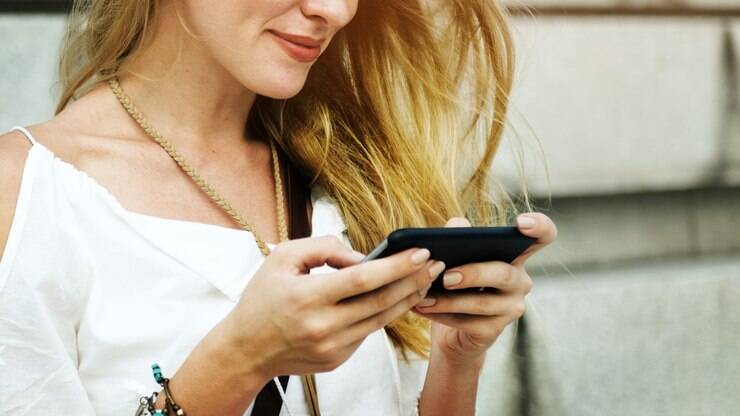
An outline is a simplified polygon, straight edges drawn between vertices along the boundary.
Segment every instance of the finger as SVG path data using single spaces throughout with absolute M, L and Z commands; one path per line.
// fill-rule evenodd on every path
M 557 228 L 554 223 L 547 215 L 540 213 L 526 213 L 517 216 L 517 226 L 519 230 L 523 234 L 537 239 L 537 241 L 512 262 L 512 264 L 519 265 L 523 264 L 533 254 L 554 241 L 557 237 Z
M 384 258 L 374 260 L 344 268 L 335 272 L 323 275 L 321 279 L 316 279 L 311 282 L 317 285 L 317 289 L 323 293 L 334 303 L 364 293 L 370 292 L 414 273 L 423 267 L 430 256 L 429 250 L 412 248 Z
M 512 318 L 507 316 L 483 316 L 456 314 L 438 314 L 426 313 L 413 309 L 414 313 L 430 320 L 462 331 L 472 335 L 490 338 L 494 338 L 498 337 L 505 327 L 512 322 Z
M 360 321 L 349 327 L 338 336 L 341 343 L 351 343 L 364 338 L 369 334 L 382 328 L 400 317 L 409 311 L 422 298 L 418 292 L 414 292 L 413 294 L 405 298 L 392 307 L 380 313 Z
M 453 217 L 446 223 L 445 227 L 470 227 L 471 225 L 469 221 L 466 218 L 462 217 Z
M 345 317 L 341 322 L 343 328 L 362 320 L 380 313 L 392 307 L 415 292 L 419 292 L 417 281 L 422 280 L 427 283 L 419 297 L 424 297 L 434 279 L 444 268 L 444 263 L 436 261 L 429 260 L 425 266 L 413 274 L 368 293 L 363 294 L 344 300 L 338 304 L 340 308 L 338 313 Z
M 352 249 L 337 237 L 332 235 L 303 238 L 282 242 L 276 246 L 271 255 L 279 258 L 281 263 L 287 266 L 292 266 L 301 274 L 308 274 L 311 268 L 322 266 L 326 264 L 336 269 L 340 269 L 357 264 L 363 259 L 364 255 Z
M 458 293 L 454 294 L 436 293 L 429 295 L 420 301 L 414 308 L 424 313 L 447 313 L 471 315 L 486 316 L 502 316 L 506 315 L 519 316 L 524 313 L 525 305 L 522 296 L 517 296 L 487 293 Z
M 527 292 L 531 289 L 532 283 L 531 278 L 526 273 L 523 268 L 516 267 L 505 262 L 495 261 L 488 262 L 470 263 L 447 270 L 443 276 L 443 283 L 446 289 L 457 289 L 487 287 L 496 288 L 503 291 L 523 291 Z

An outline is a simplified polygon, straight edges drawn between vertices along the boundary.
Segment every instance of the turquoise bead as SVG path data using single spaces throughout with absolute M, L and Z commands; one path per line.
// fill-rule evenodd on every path
M 158 364 L 155 362 L 152 366 L 153 375 L 156 382 L 160 384 L 163 379 L 163 378 L 161 370 Z

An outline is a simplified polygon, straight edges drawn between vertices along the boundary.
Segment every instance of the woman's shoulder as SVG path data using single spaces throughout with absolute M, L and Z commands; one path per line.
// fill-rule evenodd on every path
M 53 130 L 52 121 L 29 127 L 17 127 L 6 133 L 0 135 L 0 288 L 3 276 L 7 273 L 12 264 L 17 263 L 17 259 L 24 256 L 24 247 L 35 241 L 48 240 L 49 235 L 55 235 L 55 231 L 67 227 L 68 223 L 63 215 L 64 195 L 64 185 L 71 173 L 62 168 L 61 161 L 47 146 L 48 135 L 35 133 L 39 131 Z M 59 141 L 53 145 L 63 154 L 73 154 L 74 150 Z
M 58 159 L 67 163 L 82 171 L 104 176 L 106 171 L 110 171 L 110 164 L 116 160 L 125 159 L 127 155 L 139 152 L 142 144 L 152 147 L 150 143 L 144 143 L 131 139 L 118 133 L 123 129 L 115 122 L 117 119 L 110 103 L 105 102 L 105 96 L 99 97 L 100 93 L 91 92 L 72 104 L 48 121 L 28 127 L 35 140 Z
M 15 213 L 15 209 L 18 199 L 23 172 L 28 154 L 32 144 L 24 136 L 20 131 L 12 131 L 8 133 L 0 135 L 0 254 L 4 252 L 5 247 L 13 218 Z
M 121 121 L 119 104 L 108 94 L 106 88 L 96 87 L 68 105 L 64 110 L 45 122 L 30 126 L 27 128 L 37 142 L 55 158 L 95 177 L 107 178 L 114 175 L 109 172 L 115 172 L 118 166 L 111 166 L 119 162 L 127 163 L 137 156 L 141 156 L 144 148 L 148 150 L 157 147 L 151 142 L 133 139 L 130 131 L 135 130 L 131 125 Z
M 76 128 L 74 118 L 62 113 L 45 122 L 25 127 L 19 127 L 0 135 L 0 260 L 12 254 L 12 247 L 8 247 L 14 234 L 17 241 L 30 215 L 28 211 L 35 206 L 43 206 L 46 217 L 57 219 L 46 225 L 65 224 L 60 219 L 59 204 L 64 202 L 65 198 L 59 198 L 68 189 L 74 189 L 83 179 L 76 168 L 90 160 L 98 160 L 97 155 L 106 152 L 90 136 L 84 132 L 85 124 L 80 122 Z
M 93 167 L 95 161 L 103 159 L 101 155 L 113 152 L 100 145 L 101 141 L 86 133 L 82 129 L 69 126 L 69 121 L 60 116 L 57 116 L 45 122 L 25 127 L 17 127 L 0 137 L 0 176 L 0 188 L 3 192 L 2 200 L 3 214 L 8 210 L 6 204 L 14 205 L 19 193 L 23 179 L 23 173 L 30 168 L 38 168 L 37 164 L 42 164 L 53 171 L 61 165 L 66 165 L 76 170 L 83 166 Z M 35 153 L 40 157 L 33 157 Z M 104 163 L 98 163 L 101 167 Z
M 62 259 L 64 253 L 73 253 L 72 247 L 57 247 L 58 237 L 67 235 L 70 224 L 65 214 L 64 199 L 60 198 L 59 185 L 65 179 L 60 177 L 54 157 L 35 137 L 28 129 L 20 127 L 0 136 L 0 291 L 6 291 L 9 276 L 16 275 L 39 277 L 49 274 L 65 263 Z M 38 262 L 40 254 L 45 259 Z

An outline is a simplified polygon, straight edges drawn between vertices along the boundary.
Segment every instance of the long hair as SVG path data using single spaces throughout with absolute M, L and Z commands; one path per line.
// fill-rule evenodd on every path
M 250 131 L 277 142 L 296 166 L 316 184 L 321 184 L 335 201 L 347 226 L 349 239 L 356 250 L 368 252 L 395 228 L 441 226 L 452 216 L 466 216 L 473 225 L 501 225 L 514 209 L 510 197 L 489 177 L 491 163 L 501 141 L 514 70 L 512 42 L 504 9 L 495 0 L 360 0 L 355 18 L 335 36 L 328 48 L 315 63 L 301 92 L 288 100 L 258 96 L 246 123 Z M 57 112 L 93 85 L 114 76 L 119 65 L 146 46 L 156 7 L 156 0 L 76 0 L 68 27 L 60 63 L 61 94 Z M 392 340 L 405 356 L 408 350 L 425 357 L 429 352 L 428 321 L 409 312 L 386 327 Z

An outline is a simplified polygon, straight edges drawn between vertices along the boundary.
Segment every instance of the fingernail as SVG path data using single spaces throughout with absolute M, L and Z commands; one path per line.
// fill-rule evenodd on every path
M 435 280 L 439 275 L 445 268 L 445 263 L 440 261 L 436 261 L 428 270 L 429 270 L 430 280 Z
M 536 223 L 535 219 L 531 217 L 524 215 L 522 215 L 517 218 L 517 221 L 519 228 L 528 229 L 534 227 Z
M 443 278 L 443 282 L 445 287 L 451 287 L 456 285 L 462 282 L 463 278 L 462 274 L 461 273 L 456 271 L 451 271 L 453 272 L 448 272 L 444 274 Z
M 420 265 L 424 263 L 430 256 L 430 251 L 427 249 L 419 249 L 413 253 L 411 257 L 412 263 L 416 265 Z
M 419 307 L 428 307 L 433 305 L 436 303 L 436 299 L 433 297 L 427 297 L 423 299 L 416 305 Z

